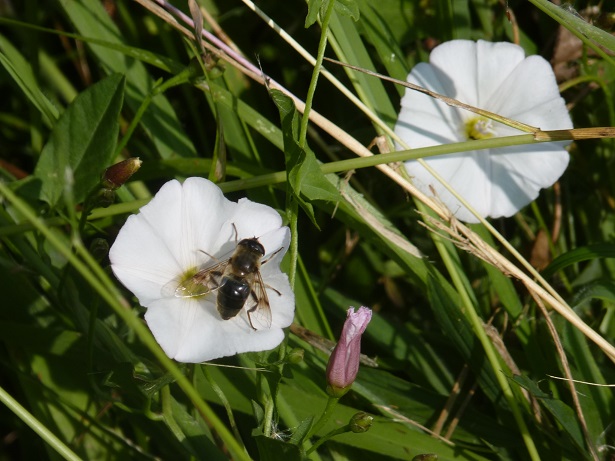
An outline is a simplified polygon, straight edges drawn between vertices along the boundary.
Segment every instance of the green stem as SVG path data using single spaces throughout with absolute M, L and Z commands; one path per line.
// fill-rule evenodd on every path
M 534 143 L 533 134 L 521 135 L 470 141 L 394 152 L 366 157 L 353 158 L 322 164 L 321 171 L 326 174 L 335 173 L 385 164 L 398 162 L 447 154 L 500 147 L 520 145 Z M 286 172 L 277 172 L 255 177 L 225 182 L 219 185 L 224 192 L 228 192 L 241 190 L 284 182 L 286 178 Z
M 263 434 L 267 437 L 271 437 L 273 425 L 273 419 L 275 407 L 275 404 L 272 396 L 266 395 L 264 398 L 264 411 L 263 426 L 262 424 L 263 430 Z
M 334 10 L 335 0 L 330 0 L 323 18 L 322 17 L 321 34 L 316 59 L 306 99 L 304 112 L 301 122 L 301 127 L 298 142 L 301 147 L 305 149 L 307 132 L 309 121 L 309 114 L 311 109 L 316 88 L 321 69 L 324 56 L 327 44 L 328 28 L 331 17 Z
M 533 135 L 520 135 L 471 141 L 393 152 L 385 154 L 342 160 L 328 163 L 321 165 L 321 171 L 326 174 L 340 172 L 415 159 L 469 151 L 535 143 Z M 225 182 L 218 185 L 223 192 L 227 193 L 282 183 L 286 181 L 286 170 L 252 177 Z M 115 204 L 108 207 L 96 209 L 88 216 L 88 220 L 95 220 L 126 213 L 130 213 L 140 208 L 149 202 L 149 199 L 142 199 L 129 202 Z M 0 237 L 25 232 L 33 229 L 32 225 L 28 223 L 21 223 L 16 225 L 0 227 Z M 60 216 L 43 221 L 46 226 L 57 226 L 66 224 L 66 220 Z
M 81 461 L 81 458 L 76 454 L 57 437 L 43 424 L 37 419 L 0 386 L 0 401 L 6 405 L 9 409 L 42 438 L 46 442 L 61 456 L 66 460 L 73 461 Z
M 289 270 L 289 281 L 292 289 L 294 289 L 296 277 L 298 260 L 298 202 L 291 194 L 290 198 L 290 202 L 288 206 L 287 212 L 289 220 L 289 225 L 291 233 L 291 238 L 289 250 L 290 265 Z
M 606 35 L 606 32 L 600 30 L 586 23 L 584 19 L 575 16 L 569 13 L 561 7 L 547 0 L 529 0 L 534 5 L 559 23 L 591 49 L 606 62 L 615 67 L 615 61 L 605 50 L 609 48 L 602 42 L 600 35 L 601 33 Z M 604 45 L 606 49 L 602 49 L 600 45 Z
M 336 173 L 385 164 L 435 156 L 469 151 L 535 143 L 533 136 L 528 134 L 471 141 L 394 152 L 366 157 L 353 158 L 322 164 L 321 171 L 325 174 Z M 223 192 L 232 192 L 286 182 L 286 172 L 282 171 L 238 180 L 228 181 L 219 185 Z
M 351 432 L 350 425 L 346 425 L 339 428 L 333 430 L 315 442 L 313 446 L 308 449 L 305 456 L 308 456 L 314 451 L 321 445 L 325 442 L 329 440 L 333 437 L 340 434 Z
M 608 85 L 602 77 L 595 75 L 584 75 L 566 81 L 559 85 L 560 94 L 561 93 L 577 85 L 585 83 L 594 83 L 599 85 L 605 96 L 605 100 L 609 115 L 609 122 L 611 126 L 615 126 L 615 111 L 613 107 L 613 97 Z
M 227 398 L 223 391 L 218 385 L 211 375 L 208 365 L 200 365 L 199 367 L 213 390 L 220 400 L 226 411 L 230 426 L 238 442 L 243 446 L 245 451 L 245 446 L 242 439 L 235 421 L 232 409 L 230 403 Z
M 461 299 L 461 304 L 465 307 L 464 312 L 471 324 L 474 332 L 480 342 L 497 381 L 508 404 L 512 412 L 531 459 L 535 461 L 539 461 L 540 457 L 524 419 L 508 380 L 505 374 L 501 372 L 502 366 L 494 347 L 486 333 L 482 321 L 478 315 L 462 280 L 458 272 L 458 268 L 452 259 L 440 236 L 432 234 L 434 242 L 451 277 L 453 283 Z M 419 207 L 424 207 L 421 203 Z
M 339 400 L 339 397 L 329 396 L 327 402 L 326 406 L 320 418 L 317 422 L 311 429 L 305 438 L 305 440 L 310 438 L 320 430 L 322 429 L 332 416 L 333 411 Z
M 163 419 L 169 429 L 180 443 L 183 443 L 186 438 L 186 436 L 176 421 L 173 415 L 172 404 L 171 400 L 172 398 L 169 384 L 161 388 L 160 392 L 160 396 L 162 408 Z
M 154 97 L 170 88 L 184 83 L 188 81 L 192 74 L 192 70 L 189 65 L 176 75 L 164 82 L 156 85 L 146 97 L 136 112 L 131 122 L 124 135 L 118 144 L 115 153 L 116 158 L 119 156 L 128 143 L 132 135 L 139 124 L 144 114 L 151 103 Z
M 63 236 L 52 231 L 32 210 L 26 203 L 15 195 L 4 183 L 0 182 L 0 193 L 34 226 L 42 235 L 52 247 L 56 248 L 98 294 L 133 331 L 161 364 L 173 377 L 179 386 L 205 419 L 217 433 L 235 459 L 240 460 L 250 460 L 248 456 L 216 414 L 205 402 L 174 362 L 166 356 L 153 337 L 150 332 L 129 307 L 113 283 L 101 267 L 81 245 L 76 244 L 77 254 L 73 253 L 70 245 Z

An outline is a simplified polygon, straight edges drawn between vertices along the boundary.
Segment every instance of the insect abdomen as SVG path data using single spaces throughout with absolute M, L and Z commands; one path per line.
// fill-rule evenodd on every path
M 242 279 L 229 275 L 224 279 L 217 296 L 217 308 L 222 319 L 227 320 L 236 316 L 243 307 L 251 291 L 251 288 L 248 282 Z

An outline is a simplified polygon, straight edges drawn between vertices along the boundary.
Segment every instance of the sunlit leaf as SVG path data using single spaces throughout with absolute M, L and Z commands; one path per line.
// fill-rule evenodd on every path
M 112 162 L 119 129 L 119 114 L 122 106 L 123 96 L 124 77 L 119 74 L 114 74 L 93 86 L 78 96 L 63 113 L 54 127 L 50 139 L 43 150 L 35 171 L 36 176 L 42 181 L 41 198 L 52 207 L 56 205 L 66 187 L 71 187 L 76 202 L 81 202 L 100 180 L 103 171 Z

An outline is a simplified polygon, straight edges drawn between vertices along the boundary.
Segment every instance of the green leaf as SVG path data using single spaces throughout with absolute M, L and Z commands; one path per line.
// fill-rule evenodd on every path
M 443 408 L 446 404 L 447 394 L 439 394 L 407 381 L 385 371 L 365 367 L 361 367 L 352 390 L 368 401 L 384 415 L 394 419 L 418 422 L 426 421 L 433 417 L 433 408 Z M 503 421 L 498 421 L 483 413 L 470 409 L 464 416 L 464 420 L 456 430 L 454 440 L 460 444 L 493 445 L 510 449 L 515 447 L 519 442 L 518 435 L 507 427 Z M 422 447 L 422 452 L 441 452 L 437 447 L 440 442 L 433 438 L 434 445 L 426 445 Z M 417 442 L 422 439 L 417 432 L 413 432 Z M 427 437 L 427 434 L 419 434 Z M 418 445 L 416 449 L 420 452 Z
M 360 11 L 358 6 L 355 0 L 335 0 L 335 10 L 339 15 L 350 17 L 353 21 L 358 21 L 360 16 Z
M 471 367 L 478 376 L 483 391 L 494 401 L 498 401 L 501 397 L 501 390 L 494 375 L 485 359 L 482 347 L 477 339 L 470 323 L 462 312 L 457 300 L 450 297 L 449 293 L 441 288 L 440 281 L 432 276 L 428 276 L 428 298 L 437 319 L 444 333 L 450 340 L 464 360 L 469 363 Z
M 302 420 L 294 432 L 291 437 L 290 442 L 294 444 L 298 444 L 302 442 L 312 426 L 314 419 L 314 415 Z
M 304 26 L 306 28 L 308 28 L 316 22 L 318 18 L 318 14 L 320 10 L 322 5 L 328 1 L 326 0 L 309 0 L 308 7 L 308 14 L 307 14 Z
M 602 373 L 605 368 L 603 361 L 596 361 L 595 353 L 589 345 L 586 337 L 567 321 L 564 325 L 564 332 L 562 336 L 565 348 L 571 362 L 574 367 L 572 371 L 573 377 L 579 376 L 584 381 L 594 383 L 599 385 L 575 383 L 575 388 L 579 396 L 583 396 L 580 401 L 590 435 L 595 441 L 604 436 L 604 428 L 611 424 L 612 418 L 609 409 L 613 408 L 613 391 L 606 386 L 608 383 Z M 599 360 L 604 357 L 597 356 Z
M 123 100 L 124 78 L 121 74 L 114 74 L 94 85 L 78 96 L 64 112 L 54 127 L 50 139 L 44 148 L 34 173 L 42 182 L 40 198 L 45 201 L 52 207 L 56 206 L 66 186 L 66 174 L 69 169 L 74 179 L 73 184 L 73 194 L 77 203 L 81 202 L 100 180 L 103 169 L 112 162 L 119 129 L 119 116 Z
M 615 282 L 611 281 L 597 281 L 597 282 L 586 285 L 579 290 L 570 304 L 574 308 L 586 302 L 596 298 L 602 299 L 614 303 L 615 301 Z
M 355 23 L 342 15 L 334 14 L 331 18 L 330 27 L 336 41 L 331 41 L 339 60 L 349 62 L 359 67 L 371 70 L 377 69 L 372 59 L 373 51 L 367 48 L 359 32 Z M 381 80 L 360 72 L 344 68 L 362 101 L 392 127 L 398 115 Z
M 361 23 L 365 40 L 370 42 L 386 69 L 387 75 L 401 80 L 405 80 L 412 64 L 408 62 L 400 45 L 402 37 L 414 39 L 417 32 L 413 27 L 410 31 L 405 25 L 414 21 L 411 5 L 406 3 L 402 4 L 395 4 L 391 2 L 385 2 L 377 5 L 369 0 L 359 0 L 361 12 Z M 406 89 L 400 85 L 393 86 L 402 96 Z
M 542 391 L 536 382 L 525 376 L 515 375 L 512 379 L 516 383 L 530 392 L 555 418 L 582 453 L 586 453 L 586 449 L 582 432 L 575 413 L 572 408 L 560 400 L 554 398 L 549 394 Z
M 6 38 L 0 35 L 0 62 L 11 76 L 24 93 L 28 99 L 46 119 L 45 122 L 51 125 L 59 117 L 59 111 L 45 95 L 40 87 L 30 64 Z
M 485 270 L 488 276 L 486 280 L 508 313 L 515 322 L 517 326 L 515 332 L 525 346 L 531 335 L 530 325 L 523 315 L 523 306 L 512 281 L 509 277 L 505 276 L 501 271 L 492 265 L 482 261 L 481 263 Z M 471 229 L 477 233 L 486 243 L 495 248 L 497 246 L 492 236 L 483 225 L 471 225 Z
M 126 45 L 116 25 L 100 3 L 81 0 L 61 0 L 60 4 L 76 28 L 81 34 L 94 39 L 116 44 L 116 47 L 90 44 L 90 48 L 100 66 L 112 72 L 119 72 L 125 74 L 129 83 L 126 87 L 126 103 L 133 111 L 137 111 L 151 90 L 155 86 L 153 78 L 149 75 L 145 66 L 137 60 L 125 57 L 132 54 L 132 48 Z M 186 157 L 194 157 L 195 153 L 192 143 L 185 133 L 170 103 L 164 95 L 159 94 L 152 101 L 149 109 L 143 115 L 141 122 L 142 126 L 149 134 L 158 151 L 161 158 L 168 158 L 175 155 Z
M 346 433 L 334 437 L 329 443 L 338 443 L 365 450 L 365 456 L 376 454 L 382 459 L 386 457 L 406 460 L 421 453 L 439 453 L 439 460 L 484 460 L 488 459 L 469 450 L 460 450 L 456 447 L 452 447 L 428 434 L 424 433 L 411 424 L 402 424 L 398 418 L 376 417 L 370 430 L 362 434 Z M 408 382 L 402 393 L 399 388 L 389 392 L 391 383 L 398 384 L 399 380 L 395 376 L 375 370 L 367 370 L 372 375 L 379 375 L 378 383 L 370 389 L 357 389 L 362 397 L 368 396 L 370 402 L 376 404 L 372 408 L 387 415 L 389 410 L 397 411 L 400 399 L 405 403 L 408 393 L 414 391 L 424 399 L 416 399 L 416 409 L 420 407 L 425 410 L 419 417 L 419 422 L 423 422 L 434 414 L 425 402 L 427 397 L 438 400 L 441 405 L 446 399 L 423 391 Z M 288 402 L 292 402 L 292 410 L 299 419 L 296 424 L 313 415 L 317 415 L 324 409 L 327 397 L 311 391 L 315 379 L 310 376 L 304 376 L 297 370 L 294 374 L 294 379 L 281 387 L 281 395 Z M 340 403 L 335 407 L 331 418 L 317 435 L 321 436 L 345 424 L 360 410 Z M 353 391 L 362 378 L 363 370 L 360 370 L 358 379 L 353 386 Z M 499 438 L 510 438 L 511 436 L 500 430 Z M 413 420 L 417 420 L 417 413 L 410 411 Z M 497 425 L 491 422 L 492 433 Z
M 548 278 L 568 266 L 584 261 L 603 258 L 615 258 L 615 245 L 611 244 L 595 244 L 577 248 L 559 256 L 553 260 L 549 266 L 542 272 L 543 278 Z
M 172 417 L 183 433 L 187 437 L 181 442 L 186 452 L 197 459 L 205 459 L 213 461 L 221 461 L 228 458 L 221 451 L 212 441 L 212 435 L 202 418 L 194 418 L 187 410 L 187 409 L 171 396 L 168 396 L 171 400 Z
M 343 16 L 350 17 L 355 21 L 358 21 L 360 16 L 360 10 L 355 0 L 309 0 L 308 8 L 308 12 L 305 23 L 305 28 L 308 28 L 316 22 L 318 18 L 318 13 L 320 12 L 324 13 L 328 6 L 330 1 L 335 1 L 334 10 L 339 14 Z
M 288 183 L 293 193 L 314 224 L 316 225 L 313 208 L 309 201 L 316 200 L 321 200 L 333 202 L 341 201 L 342 197 L 339 192 L 324 175 L 314 154 L 308 147 L 302 148 L 298 142 L 300 118 L 292 99 L 280 91 L 276 90 L 271 90 L 270 94 L 280 113 L 288 178 Z
M 299 256 L 298 261 L 297 278 L 296 278 L 294 290 L 296 298 L 296 319 L 301 325 L 322 336 L 333 339 L 333 335 L 328 321 L 328 317 L 323 310 L 321 302 L 301 256 Z
M 253 433 L 253 438 L 257 445 L 259 453 L 259 459 L 263 461 L 277 461 L 279 460 L 298 461 L 302 460 L 301 452 L 298 446 L 278 439 L 266 437 L 265 435 Z

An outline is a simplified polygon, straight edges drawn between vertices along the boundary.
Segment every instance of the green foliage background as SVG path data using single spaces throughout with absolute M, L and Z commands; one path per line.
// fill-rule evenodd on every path
M 380 171 L 357 160 L 355 154 L 315 123 L 306 126 L 289 98 L 265 87 L 225 61 L 208 55 L 204 63 L 195 59 L 196 45 L 146 7 L 147 0 L 0 2 L 0 293 L 0 399 L 1 459 L 285 459 L 360 460 L 407 459 L 430 453 L 441 459 L 614 459 L 615 409 L 610 384 L 615 383 L 614 358 L 556 313 L 548 314 L 568 360 L 563 363 L 544 316 L 524 285 L 420 225 L 423 207 Z M 296 287 L 296 323 L 314 333 L 308 338 L 292 332 L 277 351 L 221 359 L 207 365 L 173 364 L 157 346 L 142 320 L 143 309 L 110 273 L 106 251 L 129 213 L 136 212 L 168 179 L 202 175 L 216 181 L 232 200 L 244 196 L 279 209 L 290 224 L 297 247 L 285 263 Z M 604 2 L 577 2 L 574 10 L 540 0 L 508 2 L 513 18 L 500 1 L 337 0 L 328 25 L 326 56 L 403 80 L 414 64 L 426 60 L 433 45 L 451 39 L 519 40 L 526 52 L 552 58 L 576 127 L 615 126 L 614 10 Z M 542 275 L 585 323 L 611 343 L 615 332 L 614 307 L 615 145 L 612 139 L 593 139 L 572 144 L 570 166 L 558 184 L 513 218 L 492 222 L 508 242 L 535 263 L 542 254 Z M 312 108 L 331 121 L 337 133 L 346 133 L 365 146 L 394 124 L 403 88 L 325 62 L 325 66 L 384 123 L 377 125 L 321 76 L 313 92 L 312 67 L 242 1 L 201 0 L 201 4 L 246 58 L 301 100 L 314 96 Z M 363 352 L 369 357 L 352 388 L 331 411 L 328 423 L 313 435 L 309 430 L 327 406 L 325 371 L 330 344 L 338 335 L 348 306 L 371 306 L 375 315 L 363 338 Z M 257 5 L 309 52 L 316 55 L 328 2 L 264 1 Z M 143 168 L 117 193 L 115 204 L 103 208 L 98 185 L 105 168 L 125 157 L 141 157 Z M 310 451 L 313 445 L 362 410 L 375 417 L 366 433 L 343 432 Z M 471 228 L 498 251 L 502 247 L 481 224 Z M 564 380 L 567 366 L 576 380 L 600 385 L 577 384 L 573 391 Z M 570 32 L 581 39 L 578 43 L 564 41 Z M 303 349 L 303 361 L 290 359 Z M 190 15 L 185 2 L 175 5 Z

